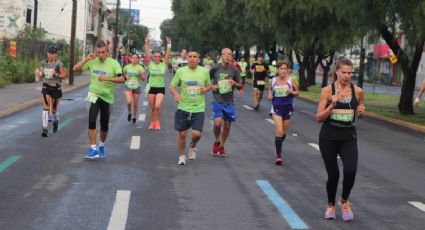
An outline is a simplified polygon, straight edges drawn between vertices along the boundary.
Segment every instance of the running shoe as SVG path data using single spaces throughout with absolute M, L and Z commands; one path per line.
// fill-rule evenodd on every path
M 127 119 L 129 123 L 131 120 L 132 114 L 128 114 L 128 115 Z
M 158 131 L 160 130 L 160 120 L 156 120 L 155 123 L 155 130 Z
M 153 122 L 151 122 L 149 126 L 149 130 L 154 130 L 155 128 L 155 123 Z
M 57 118 L 54 122 L 53 120 L 53 133 L 56 133 L 58 130 L 58 125 L 59 121 Z
M 133 125 L 136 124 L 136 118 L 132 118 L 132 123 Z
M 196 147 L 190 147 L 188 155 L 189 160 L 192 160 L 196 159 L 196 151 L 197 151 Z
M 48 117 L 48 122 L 52 122 L 54 120 L 53 115 L 49 114 Z
M 221 157 L 225 157 L 228 155 L 226 155 L 224 147 L 223 146 L 219 148 L 219 156 Z
M 105 146 L 98 146 L 98 151 L 100 159 L 101 158 L 105 158 Z
M 99 154 L 97 149 L 89 148 L 85 156 L 85 159 L 90 160 L 97 159 L 99 158 Z
M 324 217 L 326 219 L 331 219 L 335 220 L 336 218 L 336 209 L 334 205 L 328 204 Z
M 186 164 L 186 156 L 185 155 L 181 155 L 179 156 L 178 165 L 185 166 Z
M 214 156 L 218 156 L 220 146 L 220 142 L 215 142 L 211 151 L 211 154 Z
M 277 157 L 275 161 L 275 164 L 278 165 L 282 165 L 283 161 L 281 157 Z
M 43 128 L 43 130 L 41 136 L 43 137 L 47 137 L 48 135 L 48 130 Z
M 353 212 L 351 210 L 351 205 L 349 201 L 348 200 L 344 201 L 343 202 L 342 198 L 341 198 L 338 203 L 341 209 L 342 215 L 342 219 L 346 222 L 351 221 L 353 218 Z

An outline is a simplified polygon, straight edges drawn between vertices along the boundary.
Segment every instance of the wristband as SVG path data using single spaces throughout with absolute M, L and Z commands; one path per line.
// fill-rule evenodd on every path
M 167 45 L 167 49 L 171 49 L 172 45 L 171 47 L 171 43 L 168 43 Z
M 415 98 L 414 102 L 417 103 L 419 102 L 419 98 Z

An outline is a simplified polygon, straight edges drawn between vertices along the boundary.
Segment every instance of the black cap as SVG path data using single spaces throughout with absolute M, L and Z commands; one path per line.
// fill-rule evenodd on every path
M 57 53 L 57 47 L 54 45 L 49 45 L 48 48 L 48 52 Z
M 264 59 L 264 53 L 259 53 L 258 52 L 257 57 L 263 57 Z

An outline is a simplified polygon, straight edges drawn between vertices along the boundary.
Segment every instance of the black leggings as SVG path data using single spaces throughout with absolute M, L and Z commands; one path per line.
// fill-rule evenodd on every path
M 89 129 L 96 129 L 96 122 L 99 111 L 100 111 L 100 117 L 101 131 L 103 132 L 107 132 L 109 127 L 108 127 L 110 115 L 110 104 L 106 102 L 99 98 L 98 98 L 96 102 L 97 103 L 91 103 L 89 111 Z
M 343 163 L 343 176 L 344 174 L 343 182 L 342 199 L 347 200 L 350 194 L 352 188 L 354 184 L 356 173 L 358 161 L 358 157 L 357 140 L 330 140 L 319 138 L 319 145 L 322 157 L 323 158 L 328 176 L 328 178 L 326 186 L 328 199 L 328 203 L 335 205 L 335 200 L 339 178 L 339 171 L 337 158 L 338 153 L 341 158 Z

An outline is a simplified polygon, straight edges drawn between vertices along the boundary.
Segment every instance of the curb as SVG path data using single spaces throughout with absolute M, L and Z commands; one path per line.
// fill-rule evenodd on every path
M 4 110 L 0 111 L 0 118 L 2 118 L 21 111 L 33 106 L 40 104 L 41 100 L 42 100 L 42 96 L 39 97 L 26 102 L 15 105 L 8 108 Z M 86 83 L 78 84 L 62 90 L 63 93 L 65 93 L 82 88 L 88 85 L 89 84 L 88 82 Z
M 423 126 L 408 122 L 392 118 L 383 116 L 372 112 L 365 112 L 365 115 L 363 116 L 377 120 L 383 121 L 389 123 L 405 127 L 415 131 L 421 132 L 421 133 L 425 134 L 425 126 Z M 296 97 L 302 100 L 314 103 L 317 103 L 317 101 L 300 96 Z

